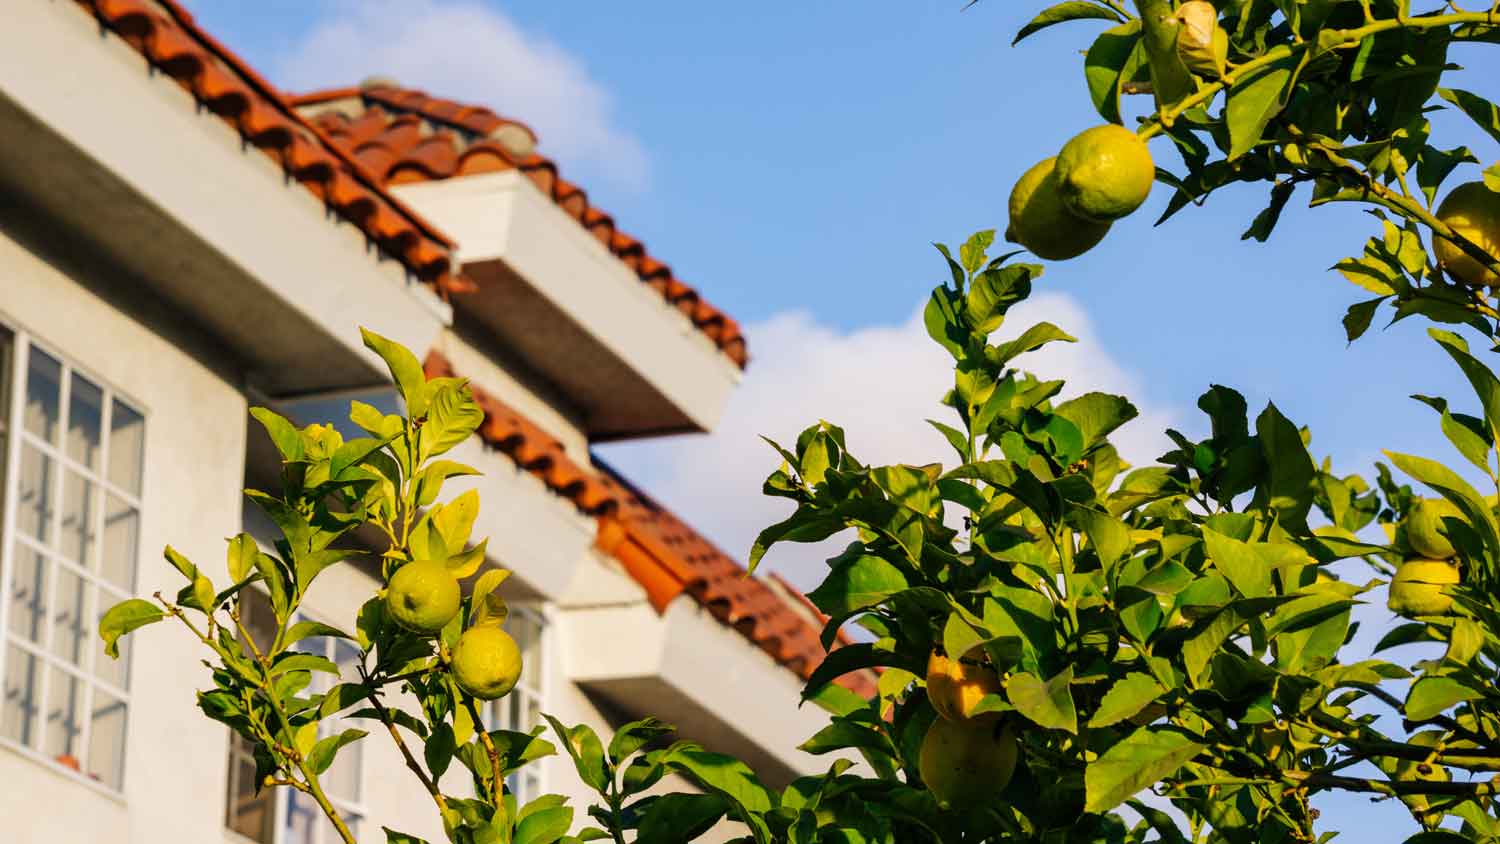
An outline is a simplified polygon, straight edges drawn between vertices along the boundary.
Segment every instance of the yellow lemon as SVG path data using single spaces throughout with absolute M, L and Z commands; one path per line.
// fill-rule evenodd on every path
M 461 601 L 460 586 L 445 564 L 439 561 L 418 561 L 405 564 L 392 575 L 387 585 L 386 608 L 389 615 L 403 628 L 424 635 L 433 635 L 441 631 L 459 612 Z
M 1460 579 L 1457 567 L 1446 561 L 1426 559 L 1410 559 L 1400 564 L 1389 588 L 1388 608 L 1394 613 L 1407 617 L 1441 615 L 1446 614 L 1452 607 L 1453 597 L 1444 590 L 1459 583 Z
M 1436 216 L 1465 238 L 1500 261 L 1500 193 L 1492 192 L 1483 182 L 1470 182 L 1458 186 L 1451 191 L 1439 206 Z M 1460 282 L 1470 286 L 1500 287 L 1500 276 L 1464 251 L 1456 244 L 1444 238 L 1434 236 L 1434 251 L 1441 266 Z
M 1421 556 L 1438 559 L 1446 559 L 1455 556 L 1455 549 L 1446 535 L 1447 529 L 1444 520 L 1448 518 L 1463 520 L 1462 511 L 1446 499 L 1437 498 L 1420 500 L 1408 514 L 1404 523 L 1407 540 L 1413 550 Z
M 1005 236 L 1046 260 L 1066 260 L 1085 253 L 1103 239 L 1110 226 L 1107 222 L 1094 222 L 1077 216 L 1064 204 L 1054 169 L 1057 158 L 1049 158 L 1032 167 L 1016 183 L 1009 197 L 1010 224 Z
M 919 752 L 919 769 L 922 779 L 942 807 L 957 809 L 974 808 L 997 798 L 1009 782 L 1014 772 L 1018 754 L 1018 744 L 1014 729 L 1009 723 L 993 722 L 966 724 L 938 718 L 932 724 L 925 736 Z
M 453 648 L 451 658 L 452 673 L 460 688 L 473 697 L 484 700 L 492 700 L 505 696 L 516 685 L 522 669 L 522 656 L 515 640 L 497 625 L 469 628 L 462 634 Z
M 928 699 L 940 716 L 950 721 L 963 722 L 973 720 L 973 710 L 986 693 L 1000 694 L 1002 687 L 998 674 L 987 666 L 954 659 L 933 651 L 929 659 L 926 677 Z M 978 658 L 983 652 L 976 649 L 969 656 Z
M 1073 213 L 1084 218 L 1101 222 L 1109 222 L 1130 214 L 1145 201 L 1154 183 L 1155 167 L 1145 141 L 1135 133 L 1118 124 L 1104 124 L 1084 131 L 1066 143 L 1056 158 L 1056 175 L 1062 200 Z

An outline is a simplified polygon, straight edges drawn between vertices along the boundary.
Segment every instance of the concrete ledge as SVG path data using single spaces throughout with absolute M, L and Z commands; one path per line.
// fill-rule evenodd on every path
M 524 364 L 559 386 L 585 413 L 585 427 L 594 441 L 676 431 L 707 430 L 715 427 L 741 371 L 678 310 L 667 303 L 517 170 L 396 186 L 392 193 L 456 239 L 465 272 L 482 286 L 479 293 L 456 297 L 454 305 L 518 352 Z
M 660 618 L 643 602 L 627 606 L 565 607 L 561 613 L 565 627 L 565 666 L 571 681 L 637 716 L 654 715 L 676 725 L 681 735 L 745 760 L 769 786 L 780 788 L 797 776 L 823 771 L 831 760 L 805 753 L 796 748 L 826 724 L 826 714 L 814 704 L 799 706 L 800 680 L 688 598 L 676 599 Z

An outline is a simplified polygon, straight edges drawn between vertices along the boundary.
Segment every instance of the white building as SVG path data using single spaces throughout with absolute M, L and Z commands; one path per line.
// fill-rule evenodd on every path
M 736 561 L 591 459 L 591 442 L 713 428 L 746 360 L 737 325 L 698 296 L 535 153 L 536 138 L 521 124 L 381 82 L 292 99 L 278 92 L 204 32 L 171 0 L 6 0 L 0 34 L 0 657 L 0 842 L 330 842 L 320 822 L 279 791 L 254 796 L 228 732 L 196 710 L 194 691 L 207 685 L 197 644 L 167 624 L 131 636 L 118 663 L 105 659 L 95 632 L 98 615 L 117 599 L 177 587 L 158 553 L 169 542 L 208 569 L 223 565 L 224 538 L 255 527 L 239 491 L 274 468 L 275 454 L 247 421 L 248 406 L 265 403 L 304 423 L 340 415 L 351 399 L 390 401 L 382 365 L 359 345 L 360 325 L 427 352 L 427 368 L 471 378 L 488 414 L 480 437 L 453 456 L 483 470 L 480 534 L 490 536 L 491 564 L 511 568 L 512 630 L 527 648 L 523 685 L 490 714 L 497 724 L 532 726 L 539 710 L 600 730 L 649 713 L 678 724 L 684 735 L 748 760 L 772 786 L 825 765 L 794 748 L 822 723 L 815 708 L 796 708 L 801 681 L 821 659 L 817 617 L 782 583 L 744 578 Z M 392 748 L 376 734 L 342 756 L 329 790 L 371 842 L 382 824 L 441 841 L 440 823 Z M 307 602 L 306 612 L 348 628 L 375 580 L 351 564 L 324 574 Z M 565 757 L 553 757 L 513 786 L 525 797 L 545 791 L 572 795 L 580 817 L 587 802 Z

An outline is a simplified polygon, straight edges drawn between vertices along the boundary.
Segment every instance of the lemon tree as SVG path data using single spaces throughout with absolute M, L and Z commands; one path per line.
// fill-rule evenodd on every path
M 828 711 L 828 723 L 801 746 L 828 767 L 774 791 L 745 763 L 682 739 L 654 718 L 622 726 L 607 742 L 588 726 L 548 721 L 525 733 L 481 729 L 476 701 L 506 695 L 521 668 L 497 589 L 506 573 L 482 567 L 486 546 L 470 536 L 479 501 L 473 492 L 440 502 L 445 480 L 474 470 L 439 457 L 472 433 L 483 418 L 462 380 L 425 378 L 412 353 L 370 333 L 365 342 L 385 359 L 405 401 L 405 416 L 354 404 L 350 418 L 369 435 L 345 442 L 327 425 L 300 428 L 264 409 L 253 411 L 284 458 L 280 491 L 248 493 L 281 532 L 270 548 L 243 534 L 229 542 L 227 585 L 169 547 L 165 558 L 185 579 L 181 592 L 116 605 L 99 624 L 106 653 L 135 628 L 172 619 L 211 654 L 200 707 L 252 743 L 262 784 L 305 791 L 354 844 L 319 783 L 337 753 L 366 732 L 319 730 L 332 715 L 378 723 L 456 844 L 724 841 L 820 843 L 1281 844 L 1328 841 L 1341 820 L 1315 808 L 1327 793 L 1354 793 L 1402 807 L 1411 821 L 1386 839 L 1414 844 L 1500 841 L 1500 453 L 1500 382 L 1487 349 L 1500 348 L 1494 281 L 1500 277 L 1500 110 L 1481 94 L 1444 85 L 1458 53 L 1500 44 L 1500 10 L 1385 0 L 1067 0 L 1039 9 L 1014 40 L 1066 23 L 1098 29 L 1083 49 L 1080 91 L 1102 123 L 1071 139 L 1037 137 L 1037 165 L 1021 166 L 997 224 L 1023 251 L 1000 251 L 992 229 L 940 250 L 945 270 L 923 313 L 928 335 L 954 362 L 951 386 L 935 398 L 933 427 L 953 451 L 944 464 L 867 465 L 833 418 L 776 447 L 762 492 L 785 500 L 787 517 L 763 531 L 748 554 L 752 568 L 778 543 L 845 540 L 810 599 L 827 615 L 824 642 L 858 630 L 807 677 L 801 696 Z M 1173 448 L 1150 465 L 1127 466 L 1111 439 L 1138 414 L 1125 395 L 1074 392 L 1023 365 L 1028 352 L 1073 338 L 1057 324 L 1011 325 L 1012 309 L 1062 273 L 1031 260 L 1064 261 L 1092 249 L 1157 191 L 1164 223 L 1216 191 L 1257 186 L 1270 194 L 1243 237 L 1265 242 L 1300 192 L 1310 206 L 1358 202 L 1371 212 L 1373 236 L 1335 269 L 1361 291 L 1341 320 L 1350 342 L 1364 336 L 1378 315 L 1431 322 L 1428 334 L 1465 376 L 1472 395 L 1415 397 L 1431 408 L 1459 466 L 1394 451 L 1361 474 L 1320 457 L 1310 433 L 1274 403 L 1253 412 L 1240 392 L 1215 384 L 1198 398 L 1206 437 L 1167 431 Z M 342 538 L 358 526 L 386 537 L 389 547 L 361 564 L 381 578 L 349 631 L 295 620 L 308 585 L 329 566 L 359 561 Z M 519 807 L 505 775 L 561 748 L 596 799 L 582 812 L 553 794 Z M 295 646 L 312 635 L 345 637 L 361 648 L 360 679 L 308 694 L 311 673 L 336 669 Z M 271 643 L 243 635 L 239 602 L 251 587 L 267 595 L 279 626 Z M 1429 118 L 1440 107 L 1472 123 L 1483 150 L 1441 143 Z M 875 672 L 876 693 L 863 698 L 835 681 L 852 671 Z M 1373 654 L 1349 649 L 1359 623 L 1384 625 Z M 438 787 L 455 764 L 473 781 L 461 796 Z M 1132 234 L 1158 253 L 1171 228 Z M 387 829 L 388 844 L 424 844 Z M 667 775 L 693 789 L 666 791 Z

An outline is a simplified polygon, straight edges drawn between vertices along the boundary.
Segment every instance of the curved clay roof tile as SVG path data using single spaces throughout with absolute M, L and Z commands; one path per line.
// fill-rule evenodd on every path
M 278 151 L 291 144 L 296 137 L 292 127 L 273 110 L 253 102 L 240 114 L 239 123 L 242 133 L 258 146 L 273 147 Z
M 203 66 L 196 77 L 196 90 L 200 98 L 217 114 L 226 115 L 238 113 L 250 99 L 250 91 L 233 75 L 219 67 L 216 63 L 210 62 Z
M 501 172 L 514 169 L 515 165 L 511 157 L 503 151 L 486 146 L 477 148 L 470 148 L 461 155 L 455 171 L 456 175 L 466 175 L 493 172 Z
M 352 155 L 362 166 L 379 177 L 384 179 L 399 159 L 395 152 L 380 141 L 366 143 L 352 149 Z
M 168 75 L 179 79 L 196 75 L 208 62 L 207 56 L 199 45 L 179 30 L 163 27 L 155 27 L 146 42 L 146 47 L 151 58 L 162 67 Z
M 142 0 L 96 0 L 94 5 L 99 14 L 120 34 L 141 38 L 147 36 L 157 25 L 156 16 L 150 6 Z

